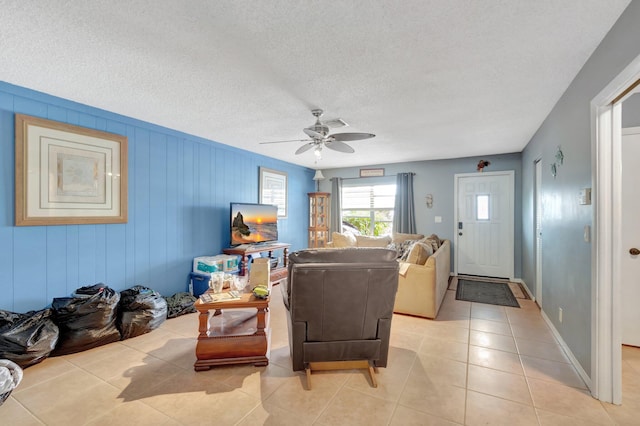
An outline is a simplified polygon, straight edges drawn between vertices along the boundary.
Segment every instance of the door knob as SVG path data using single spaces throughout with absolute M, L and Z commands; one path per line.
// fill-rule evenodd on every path
M 630 254 L 634 256 L 640 255 L 640 250 L 637 248 L 631 248 L 629 251 Z
M 461 236 L 464 234 L 461 232 L 460 231 L 458 235 Z M 639 252 L 640 254 L 640 251 Z

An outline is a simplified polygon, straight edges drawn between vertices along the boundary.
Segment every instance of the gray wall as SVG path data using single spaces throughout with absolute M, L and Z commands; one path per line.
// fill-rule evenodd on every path
M 490 161 L 491 165 L 487 167 L 485 171 L 494 171 L 515 170 L 515 226 L 514 269 L 515 277 L 521 277 L 522 265 L 521 261 L 522 213 L 522 195 L 520 190 L 522 183 L 521 153 L 514 153 L 479 157 L 463 158 L 368 166 L 363 168 L 384 167 L 386 175 L 392 175 L 403 172 L 414 172 L 414 188 L 416 216 L 416 225 L 418 232 L 427 235 L 434 233 L 453 242 L 454 230 L 454 175 L 458 173 L 467 173 L 476 172 L 476 165 L 482 159 Z M 330 192 L 331 188 L 330 177 L 354 178 L 359 176 L 360 167 L 322 170 L 327 179 L 321 182 L 320 190 Z M 433 194 L 433 208 L 427 208 L 425 198 L 427 194 Z M 442 223 L 435 223 L 435 216 L 442 216 Z M 372 178 L 363 178 L 361 182 L 372 182 Z
M 535 262 L 533 194 L 534 160 L 542 157 L 543 165 L 542 191 L 543 195 L 542 298 L 543 309 L 586 372 L 591 375 L 591 257 L 592 245 L 583 241 L 583 226 L 593 224 L 593 206 L 578 205 L 577 196 L 580 188 L 592 187 L 590 101 L 640 53 L 640 1 L 634 0 L 587 62 L 523 151 L 522 159 L 523 171 L 523 227 L 522 268 L 524 280 L 535 295 Z M 565 158 L 554 180 L 549 171 L 559 144 L 562 148 Z M 563 323 L 558 322 L 558 309 L 563 308 Z
M 622 107 L 622 127 L 640 127 L 640 93 L 636 93 L 624 101 Z

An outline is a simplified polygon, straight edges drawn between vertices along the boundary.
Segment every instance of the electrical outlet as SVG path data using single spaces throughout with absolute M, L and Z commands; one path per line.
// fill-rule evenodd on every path
M 561 308 L 559 308 L 559 322 L 562 323 L 563 321 L 563 309 Z

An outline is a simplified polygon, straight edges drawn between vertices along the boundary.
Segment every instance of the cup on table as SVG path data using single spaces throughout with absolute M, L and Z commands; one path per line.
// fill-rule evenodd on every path
M 221 293 L 223 288 L 224 282 L 224 273 L 220 272 L 215 272 L 211 274 L 211 278 L 209 284 L 209 286 L 213 292 L 214 293 Z
M 240 292 L 244 292 L 247 286 L 248 282 L 248 276 L 234 276 L 234 279 L 232 285 L 232 289 L 237 291 Z

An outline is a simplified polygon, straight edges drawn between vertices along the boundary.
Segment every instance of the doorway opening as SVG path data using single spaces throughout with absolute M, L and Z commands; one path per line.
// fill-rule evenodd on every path
M 622 234 L 621 217 L 622 212 L 621 181 L 622 132 L 621 105 L 640 79 L 640 54 L 591 101 L 592 151 L 592 168 L 595 172 L 593 184 L 594 190 L 594 211 L 595 235 L 592 256 L 592 343 L 592 394 L 600 400 L 617 404 L 622 403 L 622 361 L 620 312 L 621 308 L 620 262 L 622 248 L 620 244 Z

